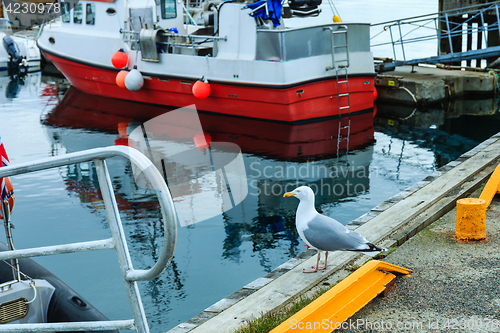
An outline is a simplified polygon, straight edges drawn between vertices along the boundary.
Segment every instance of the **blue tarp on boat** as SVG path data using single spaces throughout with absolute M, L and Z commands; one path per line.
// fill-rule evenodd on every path
M 279 26 L 282 13 L 282 7 L 281 0 L 262 0 L 246 6 L 254 11 L 250 15 L 253 17 L 260 17 L 264 19 L 268 19 L 272 20 L 274 27 Z

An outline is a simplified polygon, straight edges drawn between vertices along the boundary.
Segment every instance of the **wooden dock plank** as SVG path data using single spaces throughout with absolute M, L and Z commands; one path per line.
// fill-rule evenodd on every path
M 403 225 L 407 223 L 412 219 L 426 210 L 437 201 L 446 196 L 462 183 L 479 172 L 492 162 L 495 161 L 500 153 L 500 139 L 496 139 L 493 143 L 472 157 L 463 162 L 458 166 L 445 173 L 435 180 L 412 194 L 403 200 L 390 207 L 382 213 L 378 215 L 368 222 L 357 229 L 361 234 L 366 235 L 370 241 L 377 242 L 383 239 Z

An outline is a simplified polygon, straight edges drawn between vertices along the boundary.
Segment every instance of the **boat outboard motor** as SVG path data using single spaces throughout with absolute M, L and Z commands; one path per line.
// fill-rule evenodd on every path
M 16 73 L 19 71 L 20 64 L 23 62 L 23 57 L 20 53 L 19 48 L 17 44 L 13 39 L 13 38 L 9 36 L 5 36 L 3 39 L 3 45 L 5 50 L 6 50 L 10 57 L 8 66 L 9 74 Z

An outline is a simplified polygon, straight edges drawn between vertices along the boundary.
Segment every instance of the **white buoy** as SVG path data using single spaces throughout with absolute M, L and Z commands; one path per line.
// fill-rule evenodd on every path
M 126 75 L 124 82 L 127 89 L 131 91 L 137 91 L 141 89 L 144 83 L 144 80 L 142 74 L 138 70 L 134 68 Z

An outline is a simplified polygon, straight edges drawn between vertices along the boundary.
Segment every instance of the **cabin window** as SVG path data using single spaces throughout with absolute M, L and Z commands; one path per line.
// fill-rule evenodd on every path
M 69 23 L 70 21 L 70 4 L 66 2 L 63 2 L 62 5 L 62 21 L 65 23 Z
M 83 8 L 81 3 L 79 3 L 75 5 L 73 11 L 73 22 L 77 24 L 81 24 L 83 20 Z
M 176 0 L 161 0 L 161 5 L 162 5 L 161 9 L 162 19 L 168 19 L 175 18 L 176 16 Z
M 95 25 L 95 4 L 93 3 L 89 3 L 87 4 L 86 5 L 86 24 L 89 25 Z

